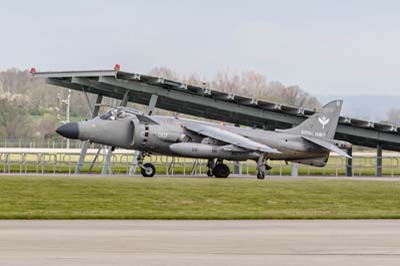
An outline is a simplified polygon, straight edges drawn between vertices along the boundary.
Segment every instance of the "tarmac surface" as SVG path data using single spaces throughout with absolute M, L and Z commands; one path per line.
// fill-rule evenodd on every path
M 256 220 L 224 221 L 122 220 L 0 220 L 0 265 L 210 265 L 364 265 L 400 265 L 400 221 L 394 220 Z

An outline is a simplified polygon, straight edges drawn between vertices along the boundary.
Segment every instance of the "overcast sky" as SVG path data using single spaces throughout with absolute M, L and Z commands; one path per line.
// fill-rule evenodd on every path
M 181 74 L 198 73 L 206 78 L 211 78 L 219 70 L 242 71 L 253 70 L 266 75 L 269 80 L 278 80 L 287 85 L 299 85 L 308 92 L 314 94 L 369 94 L 400 95 L 400 1 L 281 1 L 217 1 L 213 0 L 191 1 L 89 1 L 85 0 L 51 1 L 14 1 L 0 4 L 1 39 L 0 44 L 0 70 L 15 67 L 24 69 L 34 66 L 41 70 L 71 70 L 112 68 L 115 63 L 121 64 L 123 70 L 144 73 L 155 66 L 166 66 Z

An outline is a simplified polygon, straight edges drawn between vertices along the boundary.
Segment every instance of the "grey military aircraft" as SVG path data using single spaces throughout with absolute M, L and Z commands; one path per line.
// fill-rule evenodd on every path
M 264 179 L 266 171 L 271 168 L 266 164 L 267 160 L 282 160 L 321 167 L 325 166 L 331 151 L 346 157 L 351 157 L 339 148 L 347 148 L 352 144 L 342 141 L 334 140 L 335 133 L 342 105 L 342 100 L 336 100 L 329 103 L 300 124 L 292 128 L 272 131 L 242 127 L 238 127 L 202 121 L 166 116 L 151 116 L 134 109 L 126 107 L 115 107 L 104 114 L 93 119 L 76 123 L 67 123 L 57 129 L 57 133 L 67 138 L 85 140 L 110 146 L 141 151 L 138 160 L 142 175 L 146 177 L 153 177 L 156 171 L 154 165 L 150 163 L 142 163 L 146 155 L 155 154 L 208 159 L 208 168 L 207 175 L 223 178 L 229 177 L 230 172 L 229 168 L 222 160 L 232 160 L 236 161 L 255 160 L 257 164 L 257 178 Z

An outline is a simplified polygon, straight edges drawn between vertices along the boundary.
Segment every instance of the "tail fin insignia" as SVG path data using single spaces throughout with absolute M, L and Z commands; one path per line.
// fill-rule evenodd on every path
M 325 116 L 319 118 L 318 119 L 321 124 L 323 129 L 325 128 L 325 124 L 326 125 L 329 123 L 330 119 Z

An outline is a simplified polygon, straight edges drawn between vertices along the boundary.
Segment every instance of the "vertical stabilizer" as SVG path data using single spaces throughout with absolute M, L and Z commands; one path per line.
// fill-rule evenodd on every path
M 296 134 L 304 136 L 319 138 L 324 139 L 333 139 L 335 134 L 340 114 L 343 101 L 341 100 L 336 100 L 327 104 L 320 110 L 304 121 L 300 124 L 293 128 L 284 130 L 279 130 L 279 132 L 283 132 L 291 134 Z

